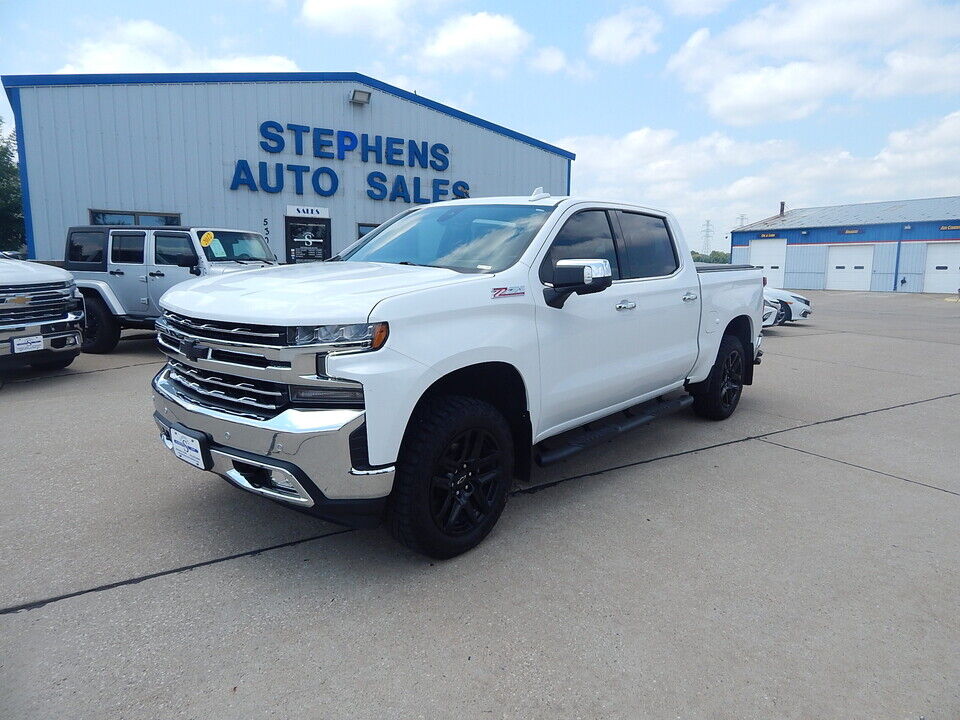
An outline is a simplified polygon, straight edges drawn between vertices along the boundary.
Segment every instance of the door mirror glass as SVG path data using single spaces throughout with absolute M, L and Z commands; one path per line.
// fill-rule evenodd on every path
M 569 296 L 575 293 L 581 295 L 601 292 L 612 285 L 612 270 L 608 259 L 563 259 L 555 262 L 553 269 L 552 286 L 544 289 L 545 301 L 552 307 L 561 308 Z

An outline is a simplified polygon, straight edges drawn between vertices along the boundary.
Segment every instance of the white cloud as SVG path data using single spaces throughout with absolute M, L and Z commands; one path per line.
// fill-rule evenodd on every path
M 887 95 L 947 92 L 960 92 L 960 52 L 956 51 L 955 39 L 960 37 L 960 5 L 943 5 L 933 0 L 792 0 L 767 6 L 717 34 L 705 28 L 695 31 L 668 62 L 668 69 L 677 75 L 688 90 L 701 94 L 711 115 L 726 122 L 742 125 L 807 117 L 837 96 L 867 98 Z
M 624 64 L 644 54 L 655 53 L 658 48 L 656 40 L 663 26 L 659 17 L 646 7 L 633 7 L 624 9 L 613 15 L 603 18 L 588 28 L 589 43 L 588 48 L 589 54 L 603 61 L 616 64 Z
M 667 4 L 673 13 L 679 15 L 698 16 L 709 15 L 715 13 L 729 5 L 732 0 L 667 0 Z
M 56 72 L 63 73 L 160 72 L 185 72 L 294 71 L 298 69 L 296 63 L 287 57 L 275 55 L 233 55 L 211 56 L 197 50 L 182 37 L 162 26 L 147 20 L 116 21 L 98 37 L 82 40 L 67 52 L 68 62 Z
M 591 72 L 583 61 L 571 62 L 560 48 L 549 46 L 540 49 L 530 60 L 530 65 L 533 69 L 543 73 L 552 74 L 563 72 L 571 77 L 579 79 L 586 79 L 592 76 Z
M 403 14 L 412 3 L 408 0 L 351 0 L 347 3 L 340 0 L 304 0 L 301 12 L 302 18 L 315 27 L 337 34 L 350 35 L 371 35 L 378 38 L 388 38 L 402 31 L 404 24 Z
M 960 156 L 960 110 L 929 122 L 890 133 L 879 153 L 860 156 L 841 148 L 825 152 L 807 153 L 783 141 L 739 142 L 720 132 L 683 142 L 674 130 L 642 128 L 622 136 L 590 136 L 562 138 L 556 144 L 578 153 L 573 168 L 574 193 L 616 198 L 668 209 L 676 214 L 692 247 L 699 249 L 702 222 L 710 218 L 717 230 L 713 249 L 725 248 L 724 235 L 738 225 L 737 216 L 744 212 L 750 223 L 776 213 L 780 199 L 795 207 L 960 194 L 960 178 L 955 171 L 955 158 Z
M 484 12 L 457 16 L 443 23 L 431 37 L 422 51 L 422 59 L 428 63 L 442 63 L 444 71 L 454 71 L 465 68 L 483 69 L 501 71 L 515 62 L 531 43 L 531 36 L 509 16 Z

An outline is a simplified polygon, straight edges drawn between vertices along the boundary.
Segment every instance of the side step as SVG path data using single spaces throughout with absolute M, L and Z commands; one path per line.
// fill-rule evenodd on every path
M 684 396 L 667 400 L 655 400 L 628 409 L 603 420 L 588 424 L 583 430 L 576 432 L 565 444 L 549 449 L 538 445 L 535 451 L 535 460 L 539 466 L 544 467 L 566 459 L 588 448 L 613 439 L 618 435 L 646 424 L 662 416 L 673 413 L 688 407 L 693 403 L 693 396 Z

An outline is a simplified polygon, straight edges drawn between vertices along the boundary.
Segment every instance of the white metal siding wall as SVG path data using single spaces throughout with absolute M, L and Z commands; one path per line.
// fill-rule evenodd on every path
M 825 273 L 827 260 L 828 246 L 822 245 L 788 245 L 786 250 L 784 286 L 791 289 L 823 289 L 825 285 Z
M 901 247 L 899 269 L 899 277 L 897 281 L 897 292 L 922 292 L 926 255 L 926 243 L 920 242 L 902 242 Z M 905 278 L 907 282 L 904 284 L 900 284 Z
M 731 256 L 731 264 L 749 264 L 749 246 L 737 246 L 732 247 Z
M 366 107 L 348 104 L 347 93 L 362 84 L 353 82 L 249 83 L 113 85 L 21 88 L 20 92 L 30 193 L 36 256 L 41 259 L 62 258 L 66 227 L 88 223 L 88 209 L 180 212 L 183 224 L 204 224 L 262 230 L 264 217 L 270 222 L 272 247 L 282 255 L 284 209 L 287 203 L 330 208 L 334 253 L 356 239 L 356 222 L 380 223 L 411 205 L 367 198 L 367 174 L 372 171 L 422 177 L 427 184 L 434 177 L 468 181 L 471 196 L 529 194 L 537 185 L 554 194 L 566 194 L 568 159 L 377 90 Z M 450 150 L 448 171 L 360 162 L 360 152 L 350 153 L 345 161 L 313 158 L 308 136 L 302 157 L 293 153 L 292 132 L 283 133 L 288 144 L 283 153 L 268 153 L 259 148 L 259 126 L 265 119 L 407 139 L 444 143 Z M 258 161 L 332 167 L 339 177 L 341 187 L 332 198 L 313 194 L 308 177 L 304 195 L 294 193 L 292 173 L 287 173 L 283 193 L 229 189 L 236 159 L 248 159 L 256 177 Z
M 897 243 L 891 242 L 877 243 L 874 246 L 873 264 L 870 288 L 871 291 L 892 291 L 894 287 L 894 273 L 896 266 Z

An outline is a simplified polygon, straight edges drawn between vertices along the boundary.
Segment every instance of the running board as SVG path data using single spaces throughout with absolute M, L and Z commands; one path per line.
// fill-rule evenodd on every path
M 584 450 L 612 439 L 621 434 L 646 424 L 658 418 L 681 410 L 690 406 L 694 397 L 687 395 L 682 397 L 666 400 L 656 400 L 633 407 L 603 420 L 588 424 L 564 444 L 554 448 L 544 448 L 539 445 L 535 451 L 535 461 L 539 466 L 544 467 L 566 459 Z

